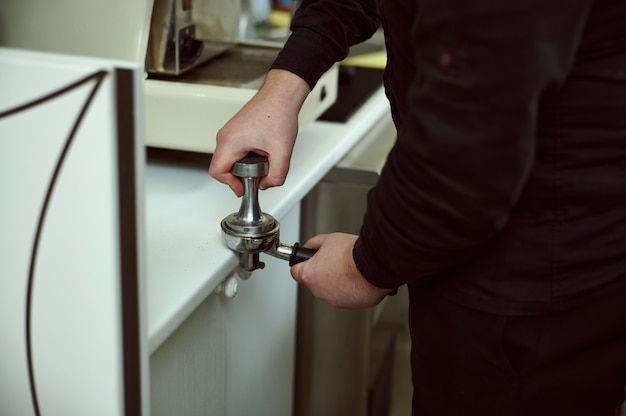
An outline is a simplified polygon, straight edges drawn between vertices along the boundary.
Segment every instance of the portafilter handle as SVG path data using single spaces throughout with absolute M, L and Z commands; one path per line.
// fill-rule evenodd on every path
M 289 260 L 289 267 L 307 260 L 311 258 L 318 251 L 315 249 L 303 247 L 298 243 L 296 242 L 293 246 L 291 254 Z

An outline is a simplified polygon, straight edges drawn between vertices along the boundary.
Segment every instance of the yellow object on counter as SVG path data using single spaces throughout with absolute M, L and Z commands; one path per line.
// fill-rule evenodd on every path
M 381 51 L 375 52 L 352 56 L 348 57 L 341 62 L 343 65 L 359 67 L 375 69 L 384 69 L 386 65 L 387 59 L 386 51 Z
M 286 11 L 277 10 L 273 10 L 270 14 L 270 22 L 273 28 L 289 28 L 291 19 L 291 15 L 290 12 Z
M 349 66 L 360 67 L 375 69 L 384 69 L 386 65 L 387 57 L 385 49 L 380 51 L 350 56 L 343 60 L 341 64 Z M 291 21 L 291 13 L 287 11 L 277 10 L 273 10 L 270 14 L 270 22 L 273 28 L 282 29 L 288 29 Z

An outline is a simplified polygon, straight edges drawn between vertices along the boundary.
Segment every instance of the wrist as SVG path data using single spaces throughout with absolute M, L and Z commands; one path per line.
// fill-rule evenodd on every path
M 278 69 L 271 69 L 267 75 L 263 85 L 257 94 L 263 97 L 271 95 L 273 102 L 279 101 L 285 105 L 285 109 L 295 109 L 297 113 L 301 108 L 310 91 L 308 84 L 301 78 L 295 74 L 286 70 Z

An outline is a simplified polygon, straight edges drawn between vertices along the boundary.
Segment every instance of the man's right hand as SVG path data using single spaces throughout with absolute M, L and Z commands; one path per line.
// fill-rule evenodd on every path
M 274 69 L 269 72 L 263 85 L 256 95 L 218 131 L 216 138 L 216 147 L 209 169 L 210 176 L 229 186 L 238 197 L 243 196 L 243 183 L 230 172 L 234 163 L 244 157 L 251 151 L 268 157 L 270 169 L 268 175 L 260 179 L 259 188 L 264 189 L 284 184 L 289 168 L 290 160 L 298 129 L 298 114 L 310 90 L 309 85 L 298 76 L 285 70 Z

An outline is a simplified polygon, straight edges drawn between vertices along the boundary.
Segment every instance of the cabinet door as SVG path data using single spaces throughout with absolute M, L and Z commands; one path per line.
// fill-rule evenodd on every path
M 151 408 L 153 416 L 168 415 L 193 416 L 197 415 L 226 416 L 247 416 L 251 415 L 286 416 L 292 413 L 297 285 L 290 276 L 287 262 L 262 254 L 262 259 L 266 264 L 265 269 L 255 271 L 248 280 L 239 281 L 238 295 L 230 300 L 217 295 L 210 295 L 189 317 L 151 356 Z M 281 240 L 289 244 L 293 243 L 299 233 L 299 205 L 281 221 Z
M 297 285 L 290 275 L 288 262 L 261 254 L 262 261 L 266 264 L 265 269 L 255 271 L 248 280 L 240 282 L 238 295 L 225 305 L 227 328 L 226 416 L 286 416 L 292 414 L 295 349 L 295 340 Z M 300 216 L 299 204 L 281 220 L 281 241 L 287 244 L 293 244 L 298 239 Z
M 166 416 L 225 415 L 226 336 L 223 303 L 229 301 L 211 294 L 150 357 L 150 381 L 151 415 L 156 416 Z
M 137 186 L 141 180 L 143 144 L 137 126 L 141 124 L 141 103 L 135 100 L 141 96 L 142 69 L 121 62 L 0 48 L 0 242 L 0 414 L 5 415 L 140 415 L 145 412 L 143 374 L 147 366 L 147 356 L 140 324 L 142 289 L 141 225 L 143 218 Z

